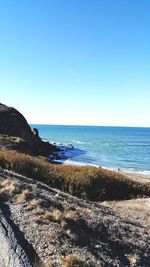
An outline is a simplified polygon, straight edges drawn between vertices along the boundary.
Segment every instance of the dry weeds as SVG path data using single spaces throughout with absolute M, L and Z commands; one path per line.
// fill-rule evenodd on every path
M 7 199 L 16 195 L 17 194 L 21 193 L 22 188 L 21 184 L 17 181 L 12 181 L 9 179 L 7 179 L 3 181 L 0 184 L 0 194 L 2 198 Z
M 84 167 L 72 166 L 57 165 L 51 164 L 45 160 L 12 151 L 0 151 L 0 166 L 6 169 L 10 169 L 26 176 L 31 177 L 35 179 L 43 182 L 51 186 L 81 198 L 88 199 L 93 201 L 108 200 L 118 200 L 129 199 L 137 197 L 150 196 L 150 183 L 142 183 L 134 181 L 123 175 L 119 173 L 114 172 L 100 168 L 85 166 Z
M 83 262 L 78 259 L 76 255 L 69 254 L 71 255 L 68 255 L 64 257 L 62 257 L 62 265 L 60 266 L 65 267 L 83 267 L 85 266 Z

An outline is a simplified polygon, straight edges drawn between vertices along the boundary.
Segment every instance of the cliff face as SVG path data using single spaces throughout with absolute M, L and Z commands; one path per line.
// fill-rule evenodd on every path
M 39 155 L 46 156 L 57 150 L 55 146 L 52 145 L 47 142 L 43 142 L 39 136 L 37 128 L 32 130 L 23 115 L 18 111 L 15 108 L 9 107 L 3 104 L 0 104 L 0 148 L 4 148 L 13 149 L 26 153 L 34 155 Z
M 28 142 L 31 143 L 33 142 L 34 137 L 30 127 L 27 122 L 23 115 L 15 109 L 11 107 L 5 106 L 7 105 L 0 104 L 0 132 L 1 134 L 5 134 L 11 136 L 17 136 L 22 138 Z

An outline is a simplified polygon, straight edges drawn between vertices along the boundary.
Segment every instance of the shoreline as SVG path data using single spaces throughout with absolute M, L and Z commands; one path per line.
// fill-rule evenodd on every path
M 131 168 L 124 168 L 126 167 L 121 168 L 120 166 L 113 167 L 105 166 L 88 162 L 74 160 L 74 158 L 80 154 L 82 150 L 80 148 L 76 147 L 72 144 L 68 144 L 68 145 L 62 143 L 62 144 L 55 142 L 51 143 L 55 145 L 61 150 L 59 151 L 57 151 L 57 157 L 55 153 L 54 154 L 52 157 L 52 159 L 51 163 L 58 164 L 66 165 L 81 166 L 88 166 L 100 168 L 108 170 L 115 172 L 118 172 L 125 175 L 130 178 L 131 177 L 135 180 L 143 180 L 143 178 L 146 182 L 150 182 L 150 170 L 143 170 L 139 169 L 139 170 Z
M 124 175 L 128 178 L 132 179 L 132 180 L 141 182 L 146 183 L 144 182 L 150 183 L 150 175 L 145 175 L 140 173 L 134 172 L 136 173 L 129 172 L 131 173 L 127 172 L 121 171 L 119 172 Z
M 150 171 L 143 171 L 139 170 L 139 171 L 127 169 L 113 168 L 113 167 L 111 168 L 103 166 L 101 166 L 94 164 L 79 162 L 70 160 L 70 159 L 65 160 L 61 159 L 63 160 L 57 160 L 53 163 L 55 164 L 70 165 L 81 167 L 79 166 L 86 166 L 100 168 L 108 170 L 122 174 L 131 179 L 136 181 L 143 182 L 150 182 Z
M 77 162 L 77 165 L 74 161 L 74 164 L 68 163 L 62 163 L 65 165 L 69 165 L 82 166 L 80 167 L 84 166 L 88 166 L 100 168 L 108 170 L 122 174 L 126 176 L 126 177 L 131 179 L 135 181 L 144 182 L 150 183 L 150 170 L 148 174 L 146 170 L 146 172 L 144 175 L 144 170 L 142 174 L 142 171 L 134 171 L 126 170 L 122 170 L 118 168 L 118 169 L 113 168 L 109 168 L 101 166 L 90 164 L 82 164 L 81 162 L 81 164 Z

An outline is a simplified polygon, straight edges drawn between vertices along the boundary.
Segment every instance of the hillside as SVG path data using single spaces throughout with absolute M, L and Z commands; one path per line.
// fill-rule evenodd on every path
M 150 221 L 149 223 L 150 210 L 149 199 L 141 199 L 116 202 L 104 202 L 98 203 L 82 200 L 35 181 L 12 172 L 0 170 L 0 187 L 1 205 L 6 218 L 10 218 L 24 235 L 26 242 L 26 249 L 30 245 L 35 253 L 28 255 L 33 262 L 35 259 L 42 262 L 49 262 L 49 266 L 61 266 L 65 267 L 76 266 L 132 266 L 136 266 L 149 267 L 150 255 L 149 251 L 150 243 L 149 235 L 150 231 Z

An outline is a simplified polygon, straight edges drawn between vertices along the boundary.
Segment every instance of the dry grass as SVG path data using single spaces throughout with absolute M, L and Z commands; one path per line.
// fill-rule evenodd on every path
M 42 216 L 43 220 L 47 222 L 51 221 L 52 217 L 51 212 L 46 211 Z
M 20 204 L 24 202 L 27 202 L 28 201 L 33 197 L 32 194 L 29 189 L 24 189 L 17 197 L 17 203 Z
M 51 221 L 56 221 L 60 222 L 62 218 L 63 214 L 60 210 L 56 209 L 52 210 L 54 211 L 49 211 L 49 208 L 47 207 L 45 207 L 44 203 L 45 203 L 44 199 L 32 199 L 28 204 L 25 209 L 27 210 L 25 211 L 32 211 L 33 216 L 36 216 L 32 218 L 33 221 L 39 223 L 43 222 L 43 223 Z
M 132 267 L 136 267 L 136 266 L 138 259 L 138 255 L 134 254 L 136 255 L 130 255 L 132 256 L 128 257 L 129 263 L 130 261 L 130 266 Z
M 72 210 L 68 210 L 64 211 L 63 217 L 67 219 L 73 219 L 77 216 L 77 212 Z
M 44 263 L 42 267 L 53 267 L 53 264 L 49 262 L 45 263 Z
M 87 265 L 83 262 L 79 260 L 76 256 L 77 255 L 72 255 L 72 254 L 61 258 L 61 267 L 86 267 Z M 39 260 L 36 260 L 33 266 L 34 267 L 52 267 L 54 266 L 51 262 L 41 263 L 40 264 Z
M 20 138 L 22 137 L 11 136 L 3 134 L 0 134 L 0 141 L 4 141 L 2 140 L 6 141 L 4 142 L 8 141 L 12 143 L 17 144 L 24 142 L 24 139 Z
M 25 209 L 28 211 L 32 211 L 33 216 L 37 216 L 35 217 L 33 217 L 33 221 L 35 221 L 39 220 L 43 222 L 43 223 L 47 222 L 47 223 L 51 221 L 55 221 L 59 223 L 63 229 L 67 224 L 66 220 L 68 219 L 72 220 L 76 217 L 77 213 L 75 211 L 69 210 L 64 210 L 63 212 L 58 209 L 53 209 L 55 210 L 50 211 L 44 207 L 42 205 L 43 201 L 42 200 L 32 199 L 34 200 L 30 201 Z
M 53 264 L 49 262 L 45 263 L 41 266 L 44 267 L 53 267 Z
M 26 210 L 30 211 L 32 210 L 36 211 L 34 210 L 38 211 L 36 210 L 41 210 L 42 207 L 43 209 L 43 200 L 41 199 L 32 199 L 34 200 L 30 200 L 32 201 L 27 205 Z
M 51 211 L 52 207 L 45 207 L 44 202 L 45 204 L 45 200 L 43 199 L 37 199 L 35 198 L 28 202 L 27 206 L 25 207 L 26 211 L 31 211 L 33 216 L 32 219 L 33 222 L 40 223 L 48 223 L 52 221 L 55 221 L 60 224 L 61 228 L 67 228 L 68 224 L 67 221 L 69 220 L 73 220 L 77 216 L 77 212 L 76 211 L 64 208 L 64 210 L 62 211 L 58 209 L 54 209 L 52 210 Z
M 62 218 L 62 212 L 60 210 L 56 209 L 52 211 L 51 214 L 52 218 L 57 221 L 60 221 Z
M 150 183 L 141 183 L 133 181 L 119 173 L 117 173 L 99 168 L 86 166 L 82 167 L 72 166 L 57 165 L 51 164 L 45 160 L 12 151 L 0 151 L 0 166 L 6 169 L 10 169 L 26 176 L 31 177 L 35 179 L 43 182 L 51 186 L 76 196 L 94 201 L 107 200 L 116 200 L 129 199 L 141 196 L 150 196 Z
M 15 197 L 17 205 L 25 202 L 25 203 L 33 197 L 32 191 L 29 185 L 22 184 L 21 182 L 16 180 L 7 179 L 5 180 L 1 180 L 0 183 L 0 195 L 2 199 L 7 200 L 9 199 L 10 200 Z
M 17 194 L 21 193 L 21 190 L 22 188 L 20 183 L 16 181 L 12 181 L 12 180 L 7 179 L 5 180 L 0 183 L 0 196 L 5 199 L 11 198 Z
M 34 261 L 36 262 L 33 264 L 33 267 L 53 267 L 54 266 L 50 261 L 45 263 L 41 263 L 38 259 Z
M 65 267 L 84 267 L 86 266 L 83 262 L 78 259 L 76 255 L 69 254 L 71 255 L 68 255 L 64 257 L 62 257 L 62 265 L 60 266 Z

